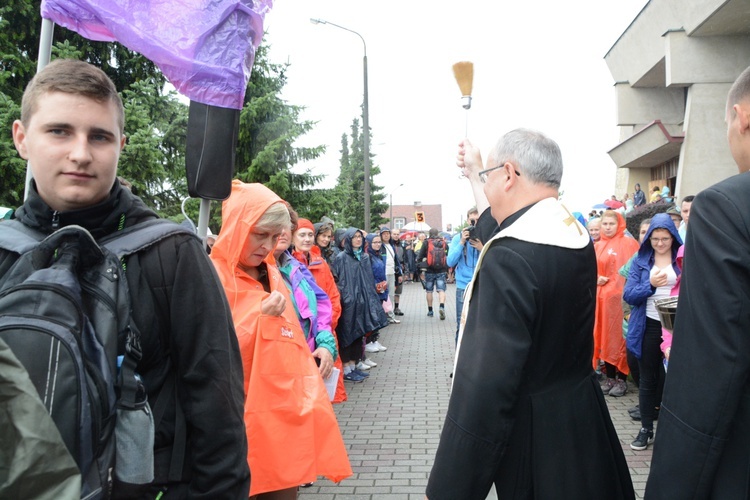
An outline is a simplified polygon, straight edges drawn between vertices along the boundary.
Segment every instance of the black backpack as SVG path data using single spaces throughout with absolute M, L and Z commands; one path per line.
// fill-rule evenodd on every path
M 121 260 L 173 234 L 190 232 L 178 225 L 161 219 L 154 219 L 117 232 L 97 243 L 88 231 L 78 226 L 66 226 L 46 237 L 15 220 L 0 222 L 0 247 L 22 255 L 0 281 L 0 337 L 10 348 L 29 374 L 42 402 L 55 423 L 66 446 L 81 472 L 82 484 L 81 498 L 108 498 L 111 493 L 113 476 L 123 483 L 144 484 L 153 481 L 153 459 L 154 419 L 146 398 L 146 391 L 134 369 L 141 357 L 140 336 L 130 318 L 130 298 Z
M 427 263 L 428 269 L 435 270 L 444 270 L 447 266 L 447 258 L 444 239 L 440 238 L 432 238 L 427 240 L 428 247 L 427 250 Z

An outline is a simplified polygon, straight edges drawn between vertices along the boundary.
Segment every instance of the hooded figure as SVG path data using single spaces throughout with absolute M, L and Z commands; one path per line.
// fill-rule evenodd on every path
M 374 281 L 377 284 L 382 283 L 386 281 L 385 263 L 383 255 L 380 253 L 380 249 L 376 250 L 372 249 L 372 243 L 374 239 L 378 235 L 374 233 L 369 233 L 366 238 L 366 251 L 370 256 L 372 270 Z M 376 292 L 381 301 L 387 300 L 389 291 L 386 285 L 379 293 L 376 286 Z
M 597 293 L 594 335 L 595 344 L 593 364 L 596 368 L 599 359 L 617 368 L 618 372 L 625 375 L 629 373 L 625 344 L 622 333 L 623 310 L 621 305 L 624 282 L 618 271 L 633 255 L 638 249 L 638 242 L 633 238 L 625 234 L 626 224 L 624 217 L 620 213 L 613 211 L 607 211 L 601 218 L 602 226 L 607 218 L 616 218 L 617 224 L 616 230 L 612 236 L 606 236 L 604 228 L 600 232 L 600 240 L 595 243 L 598 276 L 607 278 L 606 282 L 597 286 Z
M 627 344 L 628 349 L 634 353 L 637 358 L 641 359 L 641 349 L 646 321 L 646 311 L 647 299 L 654 294 L 655 288 L 651 285 L 649 275 L 654 264 L 655 252 L 650 240 L 651 235 L 655 229 L 667 229 L 673 238 L 671 247 L 672 255 L 672 267 L 677 277 L 681 275 L 681 268 L 677 262 L 678 252 L 683 243 L 670 216 L 663 213 L 654 216 L 638 252 L 632 262 L 622 298 L 632 306 L 628 329 Z
M 283 202 L 277 195 L 261 184 L 247 184 L 234 180 L 230 197 L 224 201 L 222 209 L 223 226 L 212 251 L 211 257 L 224 288 L 231 308 L 243 360 L 245 396 L 245 422 L 248 439 L 248 461 L 252 474 L 250 495 L 293 488 L 314 481 L 322 475 L 337 483 L 352 474 L 342 437 L 323 382 L 295 313 L 287 288 L 273 258 L 273 244 L 257 268 L 260 278 L 252 278 L 241 261 L 248 259 L 247 252 L 251 239 L 257 237 L 256 224 L 272 205 Z M 286 305 L 279 316 L 261 313 L 262 304 L 274 291 L 282 294 Z
M 344 249 L 336 257 L 334 261 L 334 267 L 338 280 L 337 284 L 341 294 L 342 314 L 337 327 L 337 334 L 341 346 L 346 347 L 366 334 L 383 328 L 388 325 L 388 319 L 383 309 L 380 299 L 376 293 L 370 256 L 360 248 L 355 250 L 352 246 L 352 237 L 357 233 L 362 234 L 361 230 L 351 227 L 344 232 Z

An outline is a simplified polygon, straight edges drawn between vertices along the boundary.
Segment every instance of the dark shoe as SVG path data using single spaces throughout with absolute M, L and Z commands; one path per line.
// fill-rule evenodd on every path
M 394 314 L 398 316 L 404 316 L 404 314 L 397 306 L 394 310 Z
M 358 383 L 363 381 L 365 377 L 360 376 L 357 372 L 353 370 L 353 371 L 344 374 L 344 380 L 347 381 L 351 382 Z
M 432 311 L 428 311 L 427 316 L 430 317 L 434 317 L 434 312 Z
M 653 430 L 649 430 L 644 428 L 641 428 L 640 432 L 634 441 L 630 445 L 631 449 L 639 451 L 647 450 L 649 444 L 653 444 L 654 436 Z
M 628 413 L 632 415 L 632 414 L 636 413 L 640 414 L 640 412 L 639 405 L 636 405 L 628 410 Z
M 445 316 L 446 317 L 444 308 L 440 308 L 439 310 L 439 314 L 440 320 L 445 320 Z
M 309 482 L 311 483 L 306 483 L 299 486 L 302 488 L 307 488 L 312 487 L 315 483 L 313 482 Z
M 641 415 L 639 407 L 636 411 L 630 413 L 630 416 L 632 420 L 637 421 L 641 421 Z
M 627 392 L 627 382 L 624 380 L 616 379 L 614 385 L 608 393 L 609 396 L 618 397 L 624 396 Z
M 358 369 L 354 369 L 351 373 L 355 373 L 364 379 L 365 378 L 369 377 L 370 375 L 369 373 L 362 371 Z

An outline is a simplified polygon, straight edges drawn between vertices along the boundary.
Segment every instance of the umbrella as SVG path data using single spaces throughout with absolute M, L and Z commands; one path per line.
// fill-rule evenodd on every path
M 408 230 L 406 231 L 402 231 L 399 235 L 399 239 L 401 240 L 405 240 L 408 236 L 415 237 L 419 234 L 419 231 Z
M 605 209 L 610 208 L 608 205 L 601 203 L 592 206 L 592 209 Z
M 621 201 L 613 200 L 609 199 L 611 200 L 607 200 L 603 203 L 608 207 L 614 209 L 616 209 L 624 207 L 624 205 Z
M 406 230 L 418 231 L 420 232 L 424 231 L 428 231 L 431 229 L 429 225 L 423 222 L 409 222 L 401 229 Z

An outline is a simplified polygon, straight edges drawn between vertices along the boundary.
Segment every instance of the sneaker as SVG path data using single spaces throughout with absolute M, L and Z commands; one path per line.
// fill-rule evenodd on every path
M 379 343 L 379 341 L 376 341 L 372 343 L 378 350 L 379 351 L 386 351 L 387 349 L 387 347 Z
M 361 361 L 356 364 L 356 369 L 361 372 L 365 371 L 370 369 L 370 366 Z
M 636 421 L 640 421 L 641 419 L 641 415 L 639 407 L 636 411 L 632 412 L 629 413 L 630 416 L 632 420 Z
M 617 379 L 614 384 L 614 385 L 608 393 L 609 396 L 617 397 L 621 397 L 627 393 L 627 383 L 625 380 Z
M 393 318 L 389 318 L 389 323 L 394 324 L 399 324 L 402 322 L 394 317 Z
M 404 316 L 404 314 L 397 306 L 394 310 L 394 314 L 398 316 Z
M 427 315 L 428 317 L 432 317 L 434 316 L 434 312 L 432 311 L 428 311 Z
M 635 450 L 642 451 L 647 449 L 649 444 L 653 444 L 654 436 L 653 430 L 649 430 L 642 427 L 635 440 L 630 444 L 631 449 Z
M 344 374 L 344 380 L 347 381 L 351 382 L 358 383 L 363 381 L 365 377 L 361 376 L 354 370 L 352 371 Z
M 361 362 L 371 368 L 376 367 L 378 364 L 372 360 L 368 358 Z
M 637 414 L 635 413 L 640 414 L 640 410 L 639 405 L 637 405 L 633 407 L 627 410 L 630 415 Z
M 602 391 L 605 395 L 609 393 L 611 389 L 615 386 L 615 380 L 610 378 L 607 378 L 600 386 Z
M 445 316 L 446 317 L 444 308 L 439 308 L 439 314 L 440 320 L 445 320 Z
M 351 372 L 357 374 L 364 379 L 365 378 L 369 377 L 370 375 L 369 373 L 362 371 L 357 368 L 356 368 Z
M 367 343 L 365 347 L 365 352 L 372 353 L 379 352 L 380 350 L 374 341 L 371 343 Z

